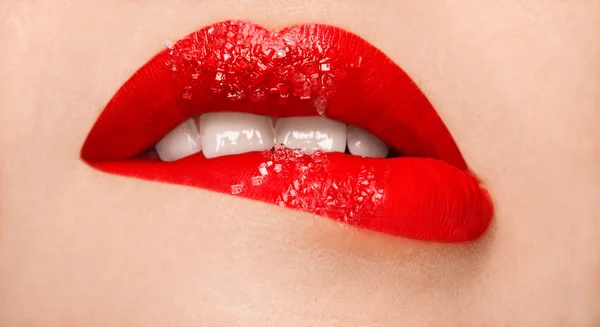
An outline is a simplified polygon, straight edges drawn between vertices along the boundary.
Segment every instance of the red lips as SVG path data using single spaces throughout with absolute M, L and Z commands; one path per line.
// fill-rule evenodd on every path
M 290 27 L 276 33 L 246 22 L 228 21 L 209 26 L 184 38 L 156 55 L 127 81 L 108 104 L 92 129 L 82 149 L 82 158 L 102 171 L 141 178 L 199 187 L 304 210 L 361 227 L 394 235 L 427 241 L 458 242 L 476 239 L 487 229 L 493 214 L 491 199 L 471 174 L 451 135 L 427 99 L 407 75 L 383 53 L 359 37 L 338 28 L 324 25 L 306 25 Z M 306 155 L 280 147 L 264 153 L 252 153 L 208 159 L 199 154 L 170 163 L 136 157 L 153 146 L 165 134 L 186 119 L 203 113 L 219 111 L 246 112 L 276 117 L 321 115 L 368 130 L 401 154 L 399 158 L 375 159 L 363 158 L 337 153 Z

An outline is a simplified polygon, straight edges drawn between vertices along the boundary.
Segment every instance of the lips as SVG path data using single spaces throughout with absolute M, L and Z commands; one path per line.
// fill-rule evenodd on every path
M 248 22 L 228 21 L 208 26 L 168 46 L 137 71 L 112 98 L 91 130 L 81 152 L 82 159 L 104 172 L 207 189 L 306 211 L 363 228 L 412 239 L 441 242 L 461 242 L 474 240 L 485 232 L 494 214 L 490 197 L 471 173 L 450 133 L 428 100 L 405 72 L 380 51 L 359 37 L 336 27 L 315 24 L 294 26 L 275 33 Z M 207 159 L 200 153 L 172 162 L 163 162 L 142 156 L 169 132 L 187 119 L 206 113 L 228 111 L 276 117 L 322 116 L 364 129 L 382 140 L 400 156 L 393 158 L 364 158 L 347 154 L 316 152 L 310 155 L 278 145 L 272 149 Z

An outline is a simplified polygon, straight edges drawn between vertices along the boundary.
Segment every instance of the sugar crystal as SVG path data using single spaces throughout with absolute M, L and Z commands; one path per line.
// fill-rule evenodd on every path
M 165 48 L 172 50 L 174 47 L 175 43 L 169 40 L 167 40 L 166 42 L 165 40 L 164 46 L 165 44 Z
M 259 173 L 263 176 L 267 175 L 268 174 L 267 165 L 266 163 L 261 163 L 261 166 L 260 164 L 258 171 L 259 169 Z
M 325 98 L 319 97 L 315 99 L 314 102 L 315 109 L 320 116 L 324 116 L 326 112 L 327 106 L 327 99 Z
M 245 185 L 241 183 L 239 184 L 235 184 L 231 186 L 231 194 L 236 195 L 237 195 L 243 192 L 244 186 Z
M 182 96 L 182 98 L 187 100 L 191 100 L 193 98 L 192 87 L 188 86 L 189 87 L 185 87 Z
M 251 179 L 251 184 L 254 186 L 259 186 L 263 184 L 263 176 L 253 176 Z

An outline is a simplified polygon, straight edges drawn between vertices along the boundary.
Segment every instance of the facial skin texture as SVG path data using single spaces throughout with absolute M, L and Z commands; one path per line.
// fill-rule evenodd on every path
M 0 326 L 566 326 L 598 326 L 600 322 L 600 138 L 600 44 L 595 36 L 600 27 L 600 1 L 415 1 L 298 1 L 269 0 L 189 1 L 36 1 L 3 0 L 0 4 L 0 146 Z M 311 215 L 207 191 L 119 177 L 94 171 L 78 158 L 81 145 L 104 105 L 127 78 L 170 40 L 176 40 L 210 23 L 228 19 L 245 19 L 275 29 L 298 23 L 320 22 L 339 26 L 365 38 L 402 66 L 424 90 L 452 132 L 467 161 L 493 195 L 497 212 L 491 231 L 477 243 L 451 246 L 421 243 L 353 229 Z

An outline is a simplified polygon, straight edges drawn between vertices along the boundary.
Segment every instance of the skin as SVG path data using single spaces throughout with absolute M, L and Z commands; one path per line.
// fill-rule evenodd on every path
M 43 1 L 4 0 L 0 4 L 0 153 L 0 326 L 517 326 L 597 326 L 600 322 L 600 149 L 600 44 L 595 36 L 600 27 L 600 1 L 479 1 L 239 0 L 217 1 Z M 93 170 L 78 158 L 82 143 L 106 102 L 129 76 L 163 46 L 165 40 L 175 40 L 210 23 L 231 18 L 247 19 L 274 29 L 297 23 L 320 22 L 340 26 L 364 37 L 402 66 L 422 88 L 451 130 L 469 164 L 493 196 L 497 212 L 492 228 L 482 239 L 471 244 L 451 245 L 421 243 L 353 229 L 311 215 L 207 191 L 113 176 Z

